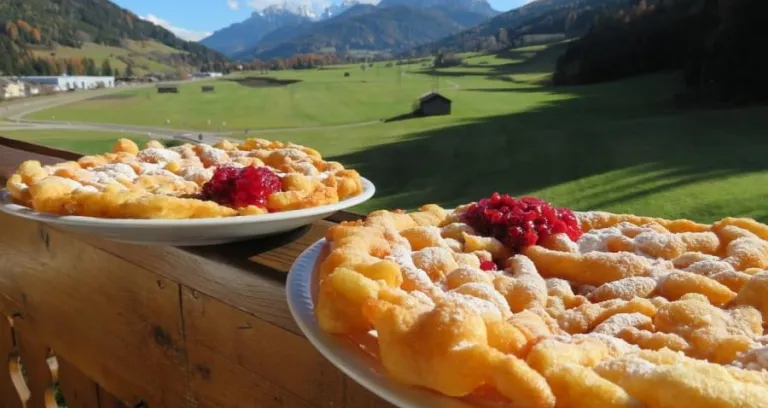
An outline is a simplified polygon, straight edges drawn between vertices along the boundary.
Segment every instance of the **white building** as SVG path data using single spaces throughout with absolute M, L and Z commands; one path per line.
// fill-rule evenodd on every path
M 216 78 L 223 77 L 223 73 L 217 72 L 197 72 L 199 73 L 195 73 L 191 76 L 198 78 Z
M 4 78 L 0 77 L 0 99 L 8 99 L 26 97 L 26 88 L 24 83 L 14 79 L 8 78 Z
M 20 77 L 20 79 L 31 84 L 40 85 L 52 85 L 57 86 L 60 91 L 75 90 L 93 89 L 101 87 L 108 88 L 113 88 L 115 85 L 115 76 L 27 76 L 25 77 Z
M 32 84 L 27 83 L 26 86 L 26 92 L 27 96 L 35 96 L 40 94 L 41 92 L 40 86 Z

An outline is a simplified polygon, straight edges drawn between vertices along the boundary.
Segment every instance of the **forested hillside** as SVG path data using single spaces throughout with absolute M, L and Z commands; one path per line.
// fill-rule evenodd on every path
M 89 43 L 118 47 L 122 46 L 124 40 L 146 41 L 151 40 L 184 53 L 184 63 L 194 65 L 210 61 L 224 61 L 222 55 L 199 44 L 182 40 L 167 30 L 152 23 L 143 20 L 131 12 L 123 9 L 106 0 L 2 0 L 0 4 L 0 49 L 10 51 L 0 54 L 0 69 L 7 73 L 16 73 L 40 65 L 40 61 L 25 61 L 32 57 L 30 49 L 53 49 L 59 46 L 78 48 Z
M 768 41 L 768 3 L 764 0 L 635 0 L 632 8 L 599 19 L 587 35 L 571 44 L 558 62 L 554 79 L 557 84 L 576 84 L 597 82 L 666 69 L 683 69 L 686 84 L 696 95 L 696 99 L 725 102 L 749 102 L 768 99 L 768 56 L 763 49 Z
M 534 34 L 564 34 L 568 37 L 577 37 L 585 34 L 597 16 L 617 11 L 629 5 L 631 0 L 536 0 L 524 6 L 499 15 L 481 24 L 437 41 L 416 48 L 412 51 L 418 55 L 432 54 L 439 52 L 487 51 L 505 47 L 513 44 L 523 36 Z

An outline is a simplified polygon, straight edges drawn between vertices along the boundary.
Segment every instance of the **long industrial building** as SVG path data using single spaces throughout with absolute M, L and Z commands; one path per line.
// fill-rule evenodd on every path
M 22 81 L 33 84 L 40 85 L 50 85 L 57 86 L 59 91 L 77 90 L 88 89 L 93 89 L 101 87 L 108 88 L 113 88 L 115 85 L 115 76 L 25 76 L 18 78 Z

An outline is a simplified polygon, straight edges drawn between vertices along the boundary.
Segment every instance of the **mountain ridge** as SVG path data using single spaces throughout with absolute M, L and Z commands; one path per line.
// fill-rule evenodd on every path
M 321 13 L 310 14 L 303 9 L 285 3 L 265 9 L 253 15 L 247 20 L 216 32 L 201 43 L 223 52 L 230 57 L 240 59 L 286 57 L 293 53 L 317 52 L 330 47 L 337 49 L 358 48 L 374 50 L 391 49 L 402 50 L 452 33 L 473 25 L 498 14 L 486 0 L 384 0 L 377 5 L 368 4 L 355 0 L 346 0 L 341 3 L 329 6 Z M 260 13 L 267 12 L 275 13 L 276 9 L 302 16 L 302 19 L 286 19 L 271 25 L 264 22 Z M 249 30 L 239 35 L 236 29 L 243 23 Z M 405 14 L 400 16 L 386 10 L 393 7 Z M 417 15 L 423 17 L 424 21 L 413 19 Z M 366 28 L 366 24 L 372 26 L 370 30 Z
M 520 7 L 498 15 L 478 25 L 434 42 L 415 47 L 412 51 L 419 55 L 444 51 L 457 52 L 478 51 L 485 50 L 489 39 L 493 36 L 493 42 L 500 42 L 509 45 L 526 35 L 533 34 L 564 34 L 569 38 L 580 36 L 587 31 L 596 17 L 604 13 L 614 11 L 628 6 L 632 0 L 535 0 Z
M 294 13 L 289 10 L 273 8 L 253 12 L 249 18 L 216 31 L 210 36 L 199 42 L 204 45 L 230 56 L 236 55 L 257 43 L 266 35 L 281 28 L 301 25 L 313 21 L 308 17 Z

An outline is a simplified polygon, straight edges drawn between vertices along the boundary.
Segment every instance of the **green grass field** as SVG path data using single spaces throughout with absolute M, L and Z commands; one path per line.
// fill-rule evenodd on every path
M 140 145 L 149 140 L 146 136 L 142 136 L 110 132 L 84 131 L 43 131 L 39 130 L 27 131 L 14 131 L 4 132 L 0 128 L 0 133 L 4 136 L 29 142 L 65 150 L 86 154 L 99 154 L 111 151 L 116 140 L 120 138 L 127 138 L 133 140 Z
M 119 70 L 123 75 L 126 71 L 126 64 L 122 59 L 132 60 L 134 73 L 138 76 L 154 72 L 174 72 L 177 68 L 170 65 L 166 57 L 175 54 L 182 54 L 182 52 L 155 41 L 142 41 L 124 40 L 124 47 L 110 46 L 92 43 L 85 43 L 81 48 L 63 47 L 59 46 L 52 50 L 39 49 L 32 52 L 37 56 L 46 58 L 52 55 L 56 58 L 92 58 L 100 68 L 103 60 L 109 59 L 111 67 Z
M 304 81 L 283 88 L 248 88 L 230 81 L 216 81 L 216 95 L 200 95 L 199 84 L 183 86 L 180 95 L 158 95 L 138 90 L 129 98 L 83 102 L 39 113 L 35 117 L 160 126 L 169 118 L 173 127 L 209 129 L 224 121 L 229 129 L 263 129 L 337 125 L 391 117 L 409 111 L 412 100 L 433 87 L 438 76 L 441 91 L 455 102 L 453 116 L 422 118 L 344 128 L 265 131 L 258 137 L 298 142 L 317 148 L 327 156 L 355 168 L 377 185 L 377 197 L 356 209 L 364 212 L 377 208 L 413 208 L 430 201 L 449 206 L 483 197 L 494 191 L 536 195 L 579 210 L 594 209 L 711 221 L 727 215 L 750 216 L 768 222 L 768 209 L 761 203 L 768 190 L 768 107 L 721 110 L 683 110 L 673 106 L 672 97 L 682 84 L 678 73 L 664 73 L 603 84 L 575 87 L 555 87 L 544 84 L 553 62 L 561 50 L 561 46 L 535 47 L 508 51 L 496 56 L 473 56 L 461 67 L 440 70 L 432 77 L 419 65 L 407 67 L 408 72 L 398 80 L 399 68 L 382 66 L 363 72 L 358 65 L 324 70 L 278 72 L 274 76 Z

